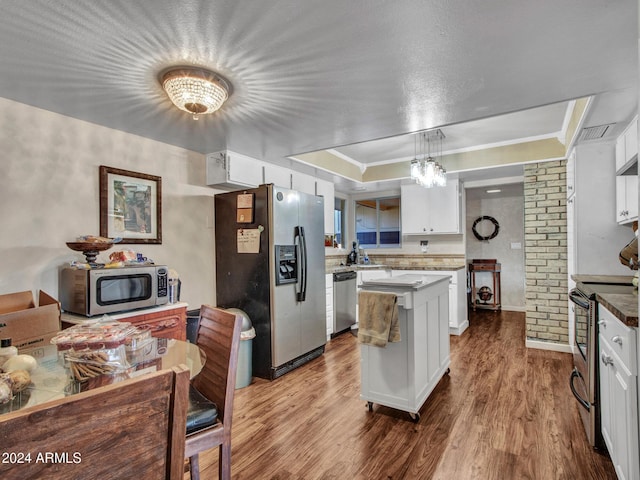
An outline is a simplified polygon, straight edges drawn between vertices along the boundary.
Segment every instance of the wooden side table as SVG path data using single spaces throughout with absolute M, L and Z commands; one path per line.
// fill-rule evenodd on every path
M 501 264 L 495 259 L 474 259 L 468 266 L 470 274 L 471 284 L 470 300 L 471 306 L 474 311 L 478 308 L 496 310 L 501 310 L 501 287 L 500 280 Z M 485 299 L 483 303 L 477 294 L 482 288 L 476 288 L 476 272 L 489 272 L 492 276 L 492 287 L 490 299 Z

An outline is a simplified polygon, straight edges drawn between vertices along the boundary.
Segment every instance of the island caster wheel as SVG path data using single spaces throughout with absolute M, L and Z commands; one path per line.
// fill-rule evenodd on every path
M 371 412 L 373 411 L 373 402 L 369 401 L 368 400 L 367 405 L 368 411 Z
M 447 368 L 446 372 L 445 370 L 445 375 L 449 375 L 450 373 L 450 368 Z
M 418 413 L 409 413 L 411 419 L 414 423 L 418 423 L 420 419 L 420 414 Z

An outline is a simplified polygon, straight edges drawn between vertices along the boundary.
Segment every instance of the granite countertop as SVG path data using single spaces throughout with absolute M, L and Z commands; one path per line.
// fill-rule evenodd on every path
M 398 266 L 379 264 L 375 264 L 363 265 L 358 264 L 350 266 L 340 265 L 326 268 L 326 273 L 330 274 L 348 271 L 386 270 L 423 271 L 457 271 L 465 268 L 465 266 L 455 265 L 422 266 Z
M 601 304 L 617 317 L 621 322 L 630 327 L 638 327 L 638 290 L 632 286 L 633 276 L 615 275 L 572 275 L 572 279 L 577 282 L 580 289 L 588 294 L 595 293 L 597 301 Z M 599 284 L 610 285 L 619 285 L 612 291 L 600 290 Z
M 348 271 L 378 270 L 382 270 L 389 269 L 389 266 L 376 264 L 362 265 L 355 264 L 349 266 L 345 265 L 341 265 L 330 267 L 326 269 L 326 273 L 329 274 L 338 273 Z
M 596 298 L 600 304 L 601 304 L 617 317 L 621 321 L 626 325 L 630 327 L 638 327 L 638 293 L 636 289 L 633 293 L 622 294 L 616 293 L 597 293 Z
M 591 284 L 596 283 L 613 284 L 611 283 L 626 284 L 631 284 L 633 276 L 617 275 L 592 275 L 579 274 L 575 275 L 570 276 L 574 281 L 579 282 Z

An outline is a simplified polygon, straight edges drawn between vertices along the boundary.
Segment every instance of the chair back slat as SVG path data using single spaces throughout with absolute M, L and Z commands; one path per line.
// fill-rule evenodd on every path
M 181 465 L 172 464 L 174 454 L 180 461 L 184 456 L 184 435 L 189 376 L 186 366 L 175 370 L 163 370 L 10 413 L 0 415 L 0 452 L 32 452 L 32 462 L 22 464 L 0 464 L 0 478 L 40 479 L 101 478 L 137 478 L 152 479 L 181 478 Z M 60 458 L 36 459 L 35 456 L 47 452 L 58 453 Z
M 202 305 L 200 313 L 200 322 L 197 339 L 197 345 L 206 353 L 206 359 L 203 369 L 194 380 L 194 386 L 203 394 L 217 405 L 220 418 L 225 425 L 232 420 L 226 418 L 224 414 L 227 410 L 232 411 L 235 388 L 241 325 L 242 319 L 234 313 L 206 305 Z

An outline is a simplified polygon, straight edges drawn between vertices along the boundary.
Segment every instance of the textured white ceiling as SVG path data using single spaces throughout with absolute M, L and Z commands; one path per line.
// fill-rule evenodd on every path
M 204 153 L 228 149 L 274 162 L 290 155 L 346 145 L 474 120 L 605 92 L 635 91 L 638 77 L 638 12 L 636 0 L 539 0 L 519 3 L 512 0 L 462 0 L 445 2 L 432 0 L 263 0 L 110 0 L 0 0 L 0 96 L 13 100 Z M 218 71 L 233 83 L 234 93 L 223 109 L 213 116 L 195 121 L 171 105 L 159 86 L 157 73 L 170 65 L 196 64 Z M 607 116 L 625 120 L 637 109 L 635 99 Z M 476 130 L 473 142 L 492 143 Z M 533 131 L 503 133 L 524 136 L 537 135 Z M 383 154 L 370 153 L 371 160 L 384 161 Z M 504 121 L 496 130 L 506 130 Z

